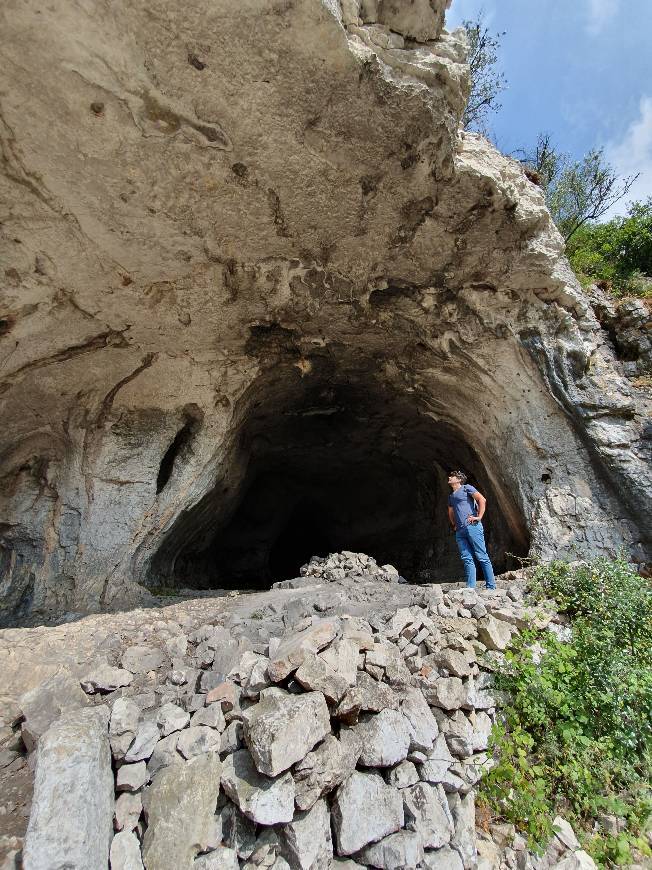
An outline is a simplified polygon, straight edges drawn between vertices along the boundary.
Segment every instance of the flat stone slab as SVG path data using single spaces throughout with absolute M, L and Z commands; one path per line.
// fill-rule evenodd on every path
M 23 850 L 23 858 L 25 870 L 45 870 L 68 867 L 78 870 L 97 870 L 108 866 L 110 846 L 113 834 L 114 784 L 108 735 L 108 708 L 76 709 L 64 714 L 41 736 L 37 751 L 33 802 Z
M 301 695 L 291 696 L 266 695 L 261 701 L 243 713 L 244 736 L 257 768 L 260 772 L 270 776 L 278 775 L 305 757 L 310 750 L 331 731 L 329 712 L 323 695 L 317 691 Z

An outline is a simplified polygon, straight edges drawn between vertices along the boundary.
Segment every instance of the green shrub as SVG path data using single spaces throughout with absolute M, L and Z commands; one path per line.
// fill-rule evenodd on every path
M 626 863 L 634 846 L 649 855 L 648 847 L 640 832 L 652 810 L 652 594 L 649 585 L 624 561 L 599 560 L 578 567 L 559 562 L 538 568 L 534 579 L 535 593 L 542 598 L 554 598 L 560 611 L 572 619 L 572 637 L 563 643 L 552 632 L 525 632 L 506 655 L 505 666 L 497 676 L 497 686 L 508 693 L 509 701 L 491 739 L 499 762 L 481 784 L 482 796 L 492 809 L 527 833 L 533 846 L 543 847 L 550 836 L 552 819 L 559 812 L 585 833 L 586 847 L 602 865 Z M 593 820 L 602 812 L 616 812 L 627 820 L 625 832 L 616 837 L 590 833 Z
M 652 276 L 652 198 L 644 203 L 638 202 L 631 205 L 627 218 L 618 217 L 604 224 L 586 224 L 578 229 L 568 242 L 566 252 L 572 267 L 580 279 L 585 284 L 598 281 L 605 285 L 617 296 L 636 296 L 647 297 L 652 295 L 652 282 L 644 276 Z

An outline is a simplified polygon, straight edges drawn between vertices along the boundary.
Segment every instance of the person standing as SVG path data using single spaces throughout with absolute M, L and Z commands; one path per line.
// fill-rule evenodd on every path
M 486 499 L 476 488 L 466 483 L 466 475 L 460 471 L 451 471 L 448 478 L 448 483 L 452 490 L 448 498 L 448 518 L 455 535 L 459 551 L 463 562 L 467 585 L 470 589 L 476 587 L 476 574 L 475 559 L 481 564 L 487 589 L 495 589 L 496 585 L 492 565 L 486 549 L 482 520 L 486 507 Z

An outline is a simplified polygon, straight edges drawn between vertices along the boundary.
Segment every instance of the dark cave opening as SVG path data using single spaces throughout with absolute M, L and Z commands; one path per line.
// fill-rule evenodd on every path
M 514 566 L 510 558 L 527 554 L 529 542 L 524 522 L 504 491 L 500 490 L 454 421 L 424 412 L 412 397 L 389 392 L 370 380 L 360 383 L 303 379 L 288 371 L 284 377 L 260 390 L 243 408 L 230 450 L 214 488 L 193 508 L 177 518 L 152 562 L 152 575 L 158 581 L 191 588 L 268 588 L 273 582 L 296 576 L 309 557 L 345 549 L 370 554 L 381 564 L 391 563 L 412 583 L 462 579 L 462 570 L 456 544 L 447 522 L 447 475 L 450 467 L 465 469 L 470 481 L 487 496 L 489 505 L 485 527 L 488 547 L 497 572 Z
M 329 533 L 332 523 L 332 519 L 322 506 L 309 500 L 299 501 L 285 521 L 285 525 L 270 548 L 268 561 L 270 576 L 286 578 L 298 576 L 300 567 L 314 555 L 325 556 L 335 548 L 334 540 Z

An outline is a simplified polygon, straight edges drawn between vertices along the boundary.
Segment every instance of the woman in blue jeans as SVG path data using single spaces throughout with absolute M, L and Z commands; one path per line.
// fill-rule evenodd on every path
M 467 587 L 476 588 L 476 574 L 475 559 L 481 564 L 488 590 L 496 588 L 492 565 L 486 550 L 483 527 L 481 521 L 486 509 L 486 499 L 476 488 L 466 483 L 466 475 L 460 471 L 454 471 L 449 474 L 448 481 L 452 491 L 448 499 L 448 519 L 454 531 L 459 551 L 464 565 Z

